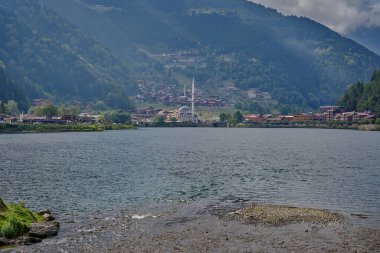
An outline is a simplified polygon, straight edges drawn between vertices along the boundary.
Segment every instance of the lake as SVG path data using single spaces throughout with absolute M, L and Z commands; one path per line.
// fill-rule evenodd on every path
M 371 220 L 380 224 L 380 133 L 343 130 L 301 129 L 247 129 L 225 128 L 143 128 L 138 130 L 116 131 L 107 131 L 99 133 L 59 133 L 0 135 L 0 196 L 7 202 L 26 201 L 28 207 L 35 209 L 48 208 L 57 213 L 97 211 L 103 209 L 116 210 L 157 202 L 161 203 L 205 200 L 210 201 L 228 199 L 241 199 L 257 202 L 295 205 L 303 207 L 324 208 L 345 213 L 359 213 L 369 215 Z

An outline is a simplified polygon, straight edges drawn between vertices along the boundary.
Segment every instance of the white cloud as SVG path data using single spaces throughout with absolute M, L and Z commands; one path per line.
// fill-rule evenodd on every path
M 262 4 L 262 5 L 273 8 L 286 15 L 292 15 L 308 17 L 327 26 L 332 29 L 342 34 L 347 34 L 362 26 L 373 27 L 380 26 L 380 0 L 250 0 L 250 1 Z

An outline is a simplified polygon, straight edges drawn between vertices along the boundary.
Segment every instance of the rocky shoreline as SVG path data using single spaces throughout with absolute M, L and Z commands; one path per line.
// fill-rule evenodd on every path
M 380 227 L 370 227 L 358 225 L 349 217 L 323 210 L 271 205 L 259 205 L 236 202 L 199 203 L 155 205 L 128 210 L 121 210 L 117 213 L 107 212 L 73 216 L 67 215 L 59 217 L 61 222 L 61 229 L 58 236 L 46 239 L 42 243 L 14 248 L 11 252 L 380 252 Z

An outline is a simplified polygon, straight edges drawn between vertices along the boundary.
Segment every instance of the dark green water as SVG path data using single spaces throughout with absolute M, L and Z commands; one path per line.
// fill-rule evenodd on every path
M 7 201 L 26 201 L 28 206 L 37 209 L 43 207 L 51 209 L 58 213 L 101 210 L 105 208 L 113 210 L 154 202 L 231 199 L 245 199 L 258 202 L 289 204 L 307 207 L 325 208 L 346 213 L 364 213 L 379 221 L 380 213 L 380 133 L 338 130 L 302 129 L 266 129 L 158 128 L 149 128 L 130 131 L 108 131 L 100 133 L 67 133 L 0 135 L 0 196 Z

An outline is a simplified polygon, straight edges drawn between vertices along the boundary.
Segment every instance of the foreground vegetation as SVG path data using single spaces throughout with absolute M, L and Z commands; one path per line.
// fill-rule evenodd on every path
M 10 239 L 15 238 L 28 232 L 30 225 L 35 222 L 39 222 L 43 220 L 43 218 L 35 213 L 32 212 L 26 208 L 25 209 L 24 203 L 16 204 L 10 204 L 6 205 L 0 197 L 0 237 L 5 237 Z

